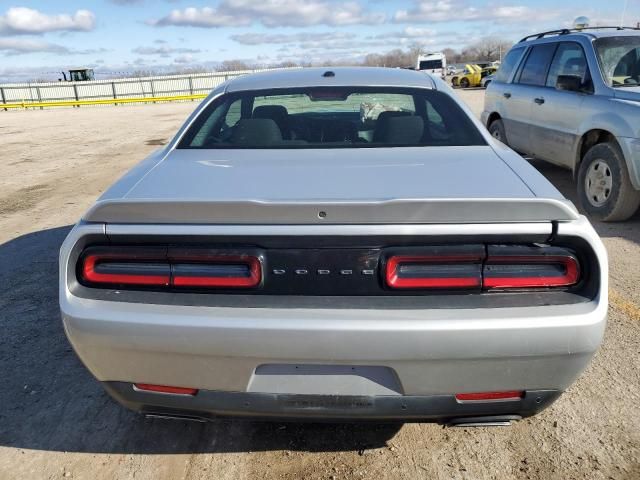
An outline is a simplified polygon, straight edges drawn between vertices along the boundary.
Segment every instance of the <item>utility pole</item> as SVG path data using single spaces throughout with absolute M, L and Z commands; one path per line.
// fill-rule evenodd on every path
M 624 26 L 624 20 L 626 13 L 628 5 L 628 0 L 625 0 L 624 7 L 622 11 L 620 23 L 619 27 L 620 26 Z

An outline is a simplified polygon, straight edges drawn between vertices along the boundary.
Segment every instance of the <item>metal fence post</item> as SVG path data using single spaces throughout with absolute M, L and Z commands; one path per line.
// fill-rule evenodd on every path
M 78 90 L 77 91 L 77 86 L 74 82 L 73 87 L 75 99 L 77 101 L 79 101 Z M 81 106 L 77 105 L 78 108 Z
M 3 87 L 0 87 L 0 95 L 2 99 L 3 104 L 5 104 L 7 103 L 4 89 Z M 8 111 L 8 109 L 6 108 L 3 110 Z
M 36 86 L 36 91 L 39 103 L 42 103 L 42 100 L 40 88 L 39 86 Z M 43 110 L 43 108 L 41 105 L 40 109 Z
M 188 80 L 190 95 L 193 96 L 194 92 L 193 90 L 193 86 L 192 77 L 190 76 L 189 75 Z M 194 101 L 192 97 L 191 102 L 192 101 Z
M 149 82 L 151 92 L 151 96 L 153 97 L 157 96 L 155 94 L 155 90 L 153 82 L 153 79 L 150 79 Z M 157 102 L 153 102 L 154 104 Z
M 115 86 L 115 82 L 111 81 L 112 92 L 114 100 L 117 99 L 117 95 Z M 114 103 L 114 105 L 117 105 L 117 103 Z

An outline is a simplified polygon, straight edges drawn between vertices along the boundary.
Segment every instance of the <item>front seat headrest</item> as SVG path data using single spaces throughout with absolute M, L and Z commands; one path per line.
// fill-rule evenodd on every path
M 415 145 L 420 144 L 424 131 L 424 122 L 421 117 L 413 115 L 381 115 L 378 118 L 373 137 L 373 142 L 402 145 Z
M 282 140 L 282 135 L 279 128 L 274 120 L 270 119 L 241 119 L 234 127 L 230 138 L 230 142 L 237 145 L 266 146 L 281 144 Z
M 252 115 L 254 119 L 271 119 L 275 121 L 281 132 L 283 138 L 287 140 L 290 136 L 289 119 L 288 109 L 281 105 L 262 105 L 255 108 Z

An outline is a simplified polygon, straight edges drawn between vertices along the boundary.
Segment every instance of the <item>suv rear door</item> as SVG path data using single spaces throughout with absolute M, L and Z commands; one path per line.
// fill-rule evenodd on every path
M 530 124 L 530 142 L 531 152 L 534 156 L 559 165 L 572 168 L 575 159 L 572 154 L 579 126 L 581 109 L 585 96 L 592 88 L 587 61 L 584 50 L 578 42 L 560 42 L 555 52 L 545 83 L 545 88 L 540 88 L 532 105 Z M 579 76 L 584 90 L 579 92 L 556 89 L 557 80 L 559 75 L 568 75 Z
M 505 103 L 508 107 L 503 118 L 508 142 L 510 146 L 521 153 L 532 154 L 532 148 L 530 140 L 530 126 L 533 107 L 541 96 L 545 88 L 547 74 L 557 43 L 545 43 L 532 46 L 529 50 L 523 65 L 517 73 L 512 84 L 508 85 L 503 95 L 506 99 Z
M 513 73 L 517 68 L 527 47 L 522 46 L 512 48 L 506 55 L 501 64 L 485 94 L 485 109 L 490 113 L 497 112 L 502 119 L 504 124 L 508 142 L 511 147 L 517 149 L 516 145 L 512 143 L 512 139 L 517 141 L 518 135 L 518 126 L 512 122 L 514 102 L 511 101 L 513 94 L 519 87 L 510 83 Z M 490 125 L 486 125 L 488 129 Z

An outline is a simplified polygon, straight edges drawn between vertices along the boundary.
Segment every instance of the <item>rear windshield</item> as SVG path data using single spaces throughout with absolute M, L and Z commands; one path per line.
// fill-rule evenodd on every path
M 437 59 L 439 60 L 428 60 L 420 61 L 419 66 L 419 70 L 437 69 L 441 69 L 443 65 L 441 64 L 443 63 L 441 59 Z
M 291 148 L 349 148 L 406 146 L 453 146 L 484 145 L 485 141 L 473 123 L 453 99 L 444 93 L 427 89 L 316 88 L 242 92 L 226 94 L 212 102 L 197 118 L 185 134 L 178 148 L 218 149 Z

